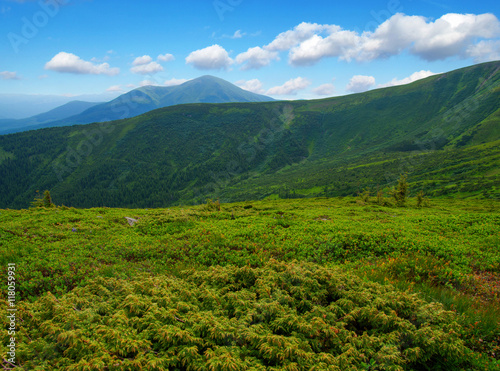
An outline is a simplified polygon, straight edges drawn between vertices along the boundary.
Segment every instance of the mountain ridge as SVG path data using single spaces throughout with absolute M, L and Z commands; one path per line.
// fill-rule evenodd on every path
M 79 124 L 86 124 L 94 122 L 103 122 L 133 117 L 155 109 L 181 104 L 194 103 L 220 103 L 243 102 L 256 102 L 273 101 L 273 98 L 250 92 L 240 88 L 222 79 L 207 74 L 198 78 L 190 80 L 178 85 L 166 87 L 149 85 L 132 90 L 110 101 L 92 107 L 78 114 L 59 120 L 39 125 L 30 129 L 38 129 L 47 127 L 64 126 Z
M 64 104 L 46 112 L 38 114 L 28 118 L 15 120 L 9 119 L 0 120 L 0 135 L 40 128 L 41 125 L 70 117 L 80 113 L 92 107 L 102 103 L 103 102 L 89 102 L 76 100 Z
M 500 175 L 496 169 L 500 166 L 500 72 L 500 62 L 490 62 L 426 78 L 410 84 L 320 100 L 252 103 L 188 104 L 160 108 L 132 118 L 110 122 L 48 129 L 0 137 L 0 177 L 4 186 L 0 188 L 0 207 L 25 207 L 37 189 L 50 189 L 55 200 L 70 206 L 154 207 L 203 202 L 208 198 L 232 201 L 270 197 L 340 196 L 354 194 L 366 187 L 388 189 L 403 173 L 408 172 L 412 189 L 424 191 L 432 196 L 459 195 L 470 197 L 500 197 Z

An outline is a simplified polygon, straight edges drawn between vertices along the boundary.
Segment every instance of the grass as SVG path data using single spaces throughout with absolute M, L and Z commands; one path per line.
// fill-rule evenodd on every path
M 409 199 L 406 207 L 380 206 L 373 195 L 366 202 L 353 198 L 321 198 L 259 201 L 225 204 L 209 200 L 206 205 L 160 209 L 129 209 L 107 208 L 79 209 L 62 207 L 21 210 L 0 210 L 0 276 L 6 277 L 8 263 L 16 263 L 17 299 L 32 311 L 51 295 L 62 301 L 73 290 L 84 290 L 98 280 L 120 280 L 135 285 L 139 277 L 175 277 L 184 281 L 187 271 L 205 272 L 211 267 L 221 266 L 230 269 L 269 269 L 270 260 L 293 266 L 301 261 L 314 271 L 320 267 L 342 272 L 366 282 L 376 283 L 401 293 L 415 293 L 425 303 L 437 302 L 454 314 L 460 339 L 482 367 L 497 367 L 500 359 L 500 288 L 498 284 L 500 275 L 500 213 L 496 201 L 466 200 L 431 200 L 431 207 L 416 208 L 416 199 Z M 128 224 L 125 216 L 139 220 L 133 227 Z M 6 302 L 6 293 L 2 290 L 1 302 Z M 3 340 L 1 352 L 7 351 Z M 370 358 L 363 362 L 368 366 Z

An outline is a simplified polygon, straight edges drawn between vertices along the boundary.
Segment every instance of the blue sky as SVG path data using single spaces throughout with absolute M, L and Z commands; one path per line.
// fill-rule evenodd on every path
M 498 1 L 428 0 L 336 1 L 186 0 L 182 1 L 160 0 L 135 1 L 119 0 L 0 0 L 0 94 L 42 94 L 73 95 L 109 93 L 116 95 L 146 84 L 170 85 L 208 74 L 217 76 L 250 90 L 280 99 L 309 99 L 341 95 L 407 82 L 430 75 L 500 58 L 500 14 Z

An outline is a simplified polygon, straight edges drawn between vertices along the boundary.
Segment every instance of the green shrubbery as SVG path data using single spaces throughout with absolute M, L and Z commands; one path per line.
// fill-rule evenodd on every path
M 413 287 L 447 290 L 446 301 L 441 294 L 425 296 L 428 302 L 441 301 L 448 307 L 461 301 L 460 316 L 445 315 L 452 322 L 457 320 L 457 336 L 447 333 L 451 342 L 457 341 L 475 352 L 471 357 L 496 357 L 500 353 L 498 293 L 494 285 L 477 278 L 478 272 L 492 283 L 500 273 L 499 241 L 500 219 L 494 203 L 435 200 L 431 209 L 387 207 L 374 202 L 362 203 L 352 198 L 342 199 L 314 199 L 261 201 L 219 205 L 220 209 L 206 206 L 160 209 L 79 209 L 60 207 L 0 211 L 0 276 L 5 277 L 7 264 L 16 262 L 17 300 L 33 317 L 25 313 L 20 327 L 34 341 L 24 338 L 20 351 L 26 362 L 60 362 L 62 370 L 77 362 L 73 369 L 83 369 L 95 360 L 95 366 L 116 359 L 118 369 L 139 367 L 169 354 L 163 347 L 185 345 L 185 357 L 199 357 L 205 362 L 213 357 L 213 367 L 224 359 L 264 360 L 278 353 L 271 344 L 268 351 L 248 345 L 244 354 L 239 342 L 248 341 L 234 336 L 235 323 L 256 308 L 265 308 L 272 302 L 295 310 L 294 322 L 269 322 L 261 309 L 258 324 L 269 326 L 263 333 L 291 337 L 290 349 L 304 355 L 304 370 L 312 358 L 316 363 L 327 362 L 319 357 L 325 332 L 310 338 L 302 327 L 295 328 L 293 323 L 312 323 L 313 317 L 303 317 L 316 305 L 326 314 L 334 300 L 351 300 L 364 314 L 363 321 L 343 328 L 358 338 L 341 338 L 346 347 L 353 345 L 365 356 L 351 365 L 361 369 L 381 360 L 388 354 L 395 365 L 403 359 L 388 334 L 393 330 L 370 326 L 384 318 L 378 311 L 371 312 L 358 301 L 369 296 L 368 308 L 381 297 L 380 308 L 391 320 L 412 323 L 398 308 L 395 314 L 384 309 L 391 305 L 385 295 L 404 296 L 397 290 L 368 284 L 369 280 L 404 282 Z M 177 326 L 184 331 L 178 345 L 170 345 L 148 335 L 145 328 L 158 319 L 165 326 Z M 344 296 L 324 300 L 324 287 L 310 284 L 324 274 L 347 281 L 344 285 L 356 298 Z M 220 324 L 220 334 L 195 335 L 191 319 L 200 308 L 212 308 L 214 324 Z M 149 290 L 162 289 L 172 297 L 193 292 L 193 298 L 158 304 L 150 291 L 138 291 L 142 283 Z M 198 343 L 187 345 L 182 341 L 195 336 L 202 338 L 206 348 L 201 348 Z M 234 341 L 239 345 L 219 345 L 217 336 Z M 173 323 L 164 323 L 171 310 L 177 311 Z M 438 362 L 419 354 L 417 362 Z M 124 216 L 140 220 L 133 226 L 127 224 Z M 482 300 L 488 300 L 492 312 L 486 314 L 481 311 L 487 307 Z M 362 276 L 366 271 L 366 282 L 355 279 L 354 272 Z M 407 302 L 427 304 L 414 297 Z M 165 330 L 165 337 L 177 339 L 172 333 Z M 238 295 L 229 300 L 229 289 Z M 206 271 L 209 266 L 227 266 Z M 388 348 L 377 348 L 381 343 L 388 344 Z M 233 303 L 233 312 L 229 312 L 228 303 Z M 149 318 L 149 307 L 156 315 Z M 454 358 L 443 362 L 462 362 Z M 54 353 L 54 358 L 40 356 Z
M 93 369 L 136 370 L 140 369 L 159 370 L 171 369 L 202 370 L 286 369 L 307 370 L 357 370 L 368 364 L 379 370 L 434 369 L 462 369 L 472 366 L 472 352 L 465 347 L 455 313 L 445 311 L 440 305 L 427 303 L 415 296 L 396 291 L 392 287 L 366 282 L 339 269 L 328 269 L 312 264 L 295 262 L 283 263 L 272 261 L 261 268 L 216 267 L 205 271 L 185 271 L 182 279 L 165 276 L 152 277 L 142 276 L 128 281 L 111 278 L 94 279 L 88 285 L 58 299 L 49 293 L 33 303 L 23 305 L 19 315 L 22 322 L 18 354 L 20 363 L 27 369 L 61 369 L 74 370 Z
M 401 207 L 406 205 L 406 201 L 409 194 L 409 185 L 407 179 L 407 174 L 402 174 L 398 180 L 398 184 L 394 188 L 390 190 L 390 193 L 396 203 L 396 205 Z
M 34 200 L 31 204 L 34 207 L 53 207 L 56 205 L 52 202 L 52 198 L 50 194 L 50 191 L 46 190 L 44 192 L 43 197 L 39 195 L 39 191 L 38 190 L 36 191 L 37 195 Z

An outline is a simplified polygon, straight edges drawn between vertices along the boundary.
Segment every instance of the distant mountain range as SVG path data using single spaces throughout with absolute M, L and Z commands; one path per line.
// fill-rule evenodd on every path
M 122 95 L 115 99 L 105 103 L 97 104 L 89 104 L 83 111 L 84 102 L 73 102 L 41 115 L 22 120 L 0 120 L 0 134 L 5 134 L 48 127 L 61 126 L 67 126 L 77 124 L 86 124 L 94 122 L 102 122 L 133 117 L 155 109 L 174 105 L 190 103 L 220 103 L 243 102 L 260 102 L 273 101 L 273 98 L 253 93 L 240 88 L 222 79 L 208 75 L 191 80 L 179 85 L 169 87 L 147 86 L 136 89 Z
M 11 133 L 34 129 L 49 123 L 63 119 L 72 116 L 77 115 L 94 106 L 101 104 L 101 102 L 94 102 L 72 101 L 46 112 L 28 118 L 15 120 L 9 119 L 0 119 L 0 135 L 3 134 Z
M 115 92 L 108 92 L 100 94 L 86 94 L 75 96 L 52 95 L 34 94 L 10 94 L 0 93 L 0 119 L 16 120 L 29 118 L 49 111 L 72 101 L 99 102 L 107 102 L 121 95 Z
M 410 84 L 320 100 L 273 102 L 177 105 L 154 110 L 135 117 L 108 122 L 54 128 L 0 136 L 0 208 L 25 208 L 39 190 L 49 189 L 56 203 L 79 207 L 159 207 L 184 204 L 205 203 L 207 198 L 219 199 L 223 202 L 269 198 L 354 195 L 368 187 L 374 193 L 378 189 L 386 189 L 394 184 L 402 173 L 407 173 L 412 195 L 421 190 L 432 197 L 444 196 L 500 198 L 500 62 L 491 62 L 429 77 Z M 172 90 L 163 96 L 157 88 L 145 88 L 142 95 L 130 99 L 143 109 L 166 102 L 166 97 L 181 96 Z M 193 81 L 185 92 L 193 98 L 206 85 Z M 205 95 L 205 100 L 215 100 L 221 97 Z M 95 110 L 100 104 L 82 113 Z M 130 115 L 140 112 L 130 109 Z

